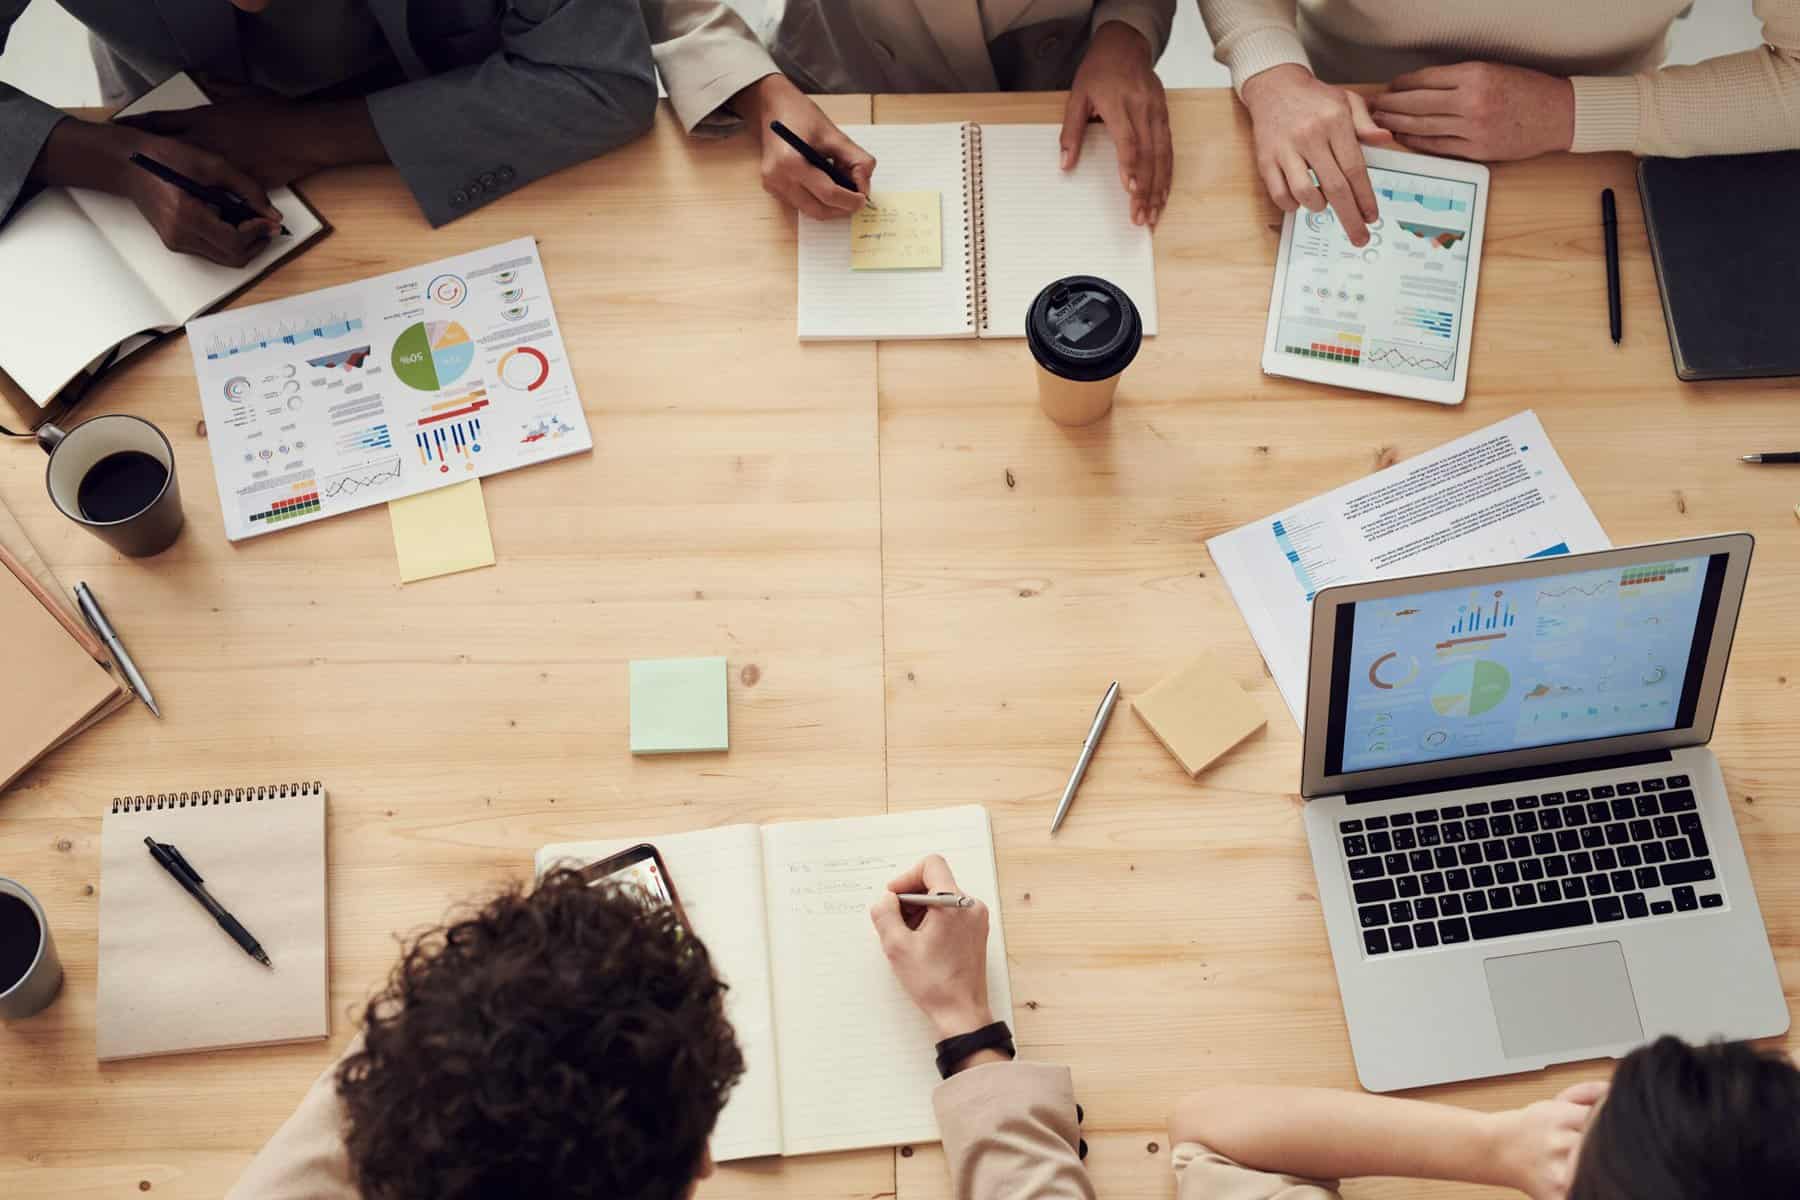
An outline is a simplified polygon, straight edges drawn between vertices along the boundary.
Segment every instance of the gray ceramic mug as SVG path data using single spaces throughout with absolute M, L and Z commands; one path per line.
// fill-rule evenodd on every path
M 17 882 L 0 876 L 0 1020 L 17 1020 L 33 1016 L 47 1007 L 57 995 L 64 977 L 44 912 L 30 892 Z
M 150 422 L 128 414 L 106 414 L 88 420 L 67 431 L 48 423 L 37 429 L 37 441 L 50 457 L 46 470 L 46 486 L 53 504 L 68 518 L 85 527 L 127 556 L 142 557 L 157 554 L 173 543 L 182 528 L 183 518 L 172 447 L 165 435 Z

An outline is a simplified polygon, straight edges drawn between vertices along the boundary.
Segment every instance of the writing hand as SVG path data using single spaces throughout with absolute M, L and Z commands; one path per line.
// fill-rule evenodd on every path
M 764 190 L 808 216 L 820 219 L 843 217 L 863 207 L 877 160 L 845 135 L 816 104 L 782 75 L 771 73 L 734 95 L 731 107 L 756 129 L 762 146 L 761 179 Z M 770 122 L 777 120 L 847 173 L 858 185 L 856 192 L 838 186 L 823 172 L 814 167 L 770 129 Z
M 870 913 L 884 952 L 899 983 L 932 1024 L 940 1040 L 970 1032 L 992 1023 L 986 976 L 986 949 L 990 918 L 986 905 L 977 900 L 970 908 L 903 908 L 896 896 L 902 893 L 957 892 L 956 880 L 942 856 L 931 855 L 888 884 L 888 890 L 871 906 Z

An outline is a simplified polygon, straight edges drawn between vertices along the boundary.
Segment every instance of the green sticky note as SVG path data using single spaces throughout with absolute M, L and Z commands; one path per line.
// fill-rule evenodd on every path
M 728 750 L 729 744 L 725 658 L 719 657 L 704 658 L 643 660 L 630 662 L 630 749 L 633 754 L 658 754 Z

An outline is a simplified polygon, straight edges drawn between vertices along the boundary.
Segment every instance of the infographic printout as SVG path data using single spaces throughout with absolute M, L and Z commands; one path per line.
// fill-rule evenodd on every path
M 535 242 L 523 238 L 452 258 L 295 297 L 200 318 L 187 324 L 227 535 L 234 541 L 593 448 Z

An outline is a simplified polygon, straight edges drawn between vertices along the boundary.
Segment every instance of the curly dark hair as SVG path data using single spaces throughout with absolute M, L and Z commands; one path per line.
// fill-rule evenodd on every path
M 366 1200 L 472 1200 L 524 1196 L 621 1200 L 680 1200 L 696 1176 L 717 1117 L 744 1064 L 723 1007 L 724 990 L 704 947 L 669 908 L 651 908 L 609 886 L 589 887 L 575 871 L 557 871 L 529 892 L 511 886 L 472 914 L 413 938 L 383 991 L 365 1007 L 363 1045 L 343 1061 L 336 1078 L 347 1116 L 346 1142 L 354 1176 Z

